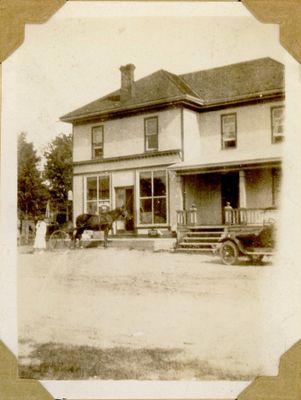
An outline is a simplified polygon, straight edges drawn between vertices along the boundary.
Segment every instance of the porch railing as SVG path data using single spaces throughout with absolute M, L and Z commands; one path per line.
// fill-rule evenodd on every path
M 191 207 L 190 209 L 186 210 L 177 210 L 177 224 L 178 226 L 195 225 L 197 224 L 197 208 L 195 207 Z
M 255 225 L 263 224 L 268 222 L 277 221 L 278 217 L 279 210 L 270 208 L 239 208 L 235 209 L 226 206 L 224 210 L 224 216 L 225 224 L 230 225 L 238 224 Z
M 230 206 L 226 206 L 224 209 L 224 224 L 229 225 L 241 224 L 250 225 L 260 225 L 266 223 L 270 221 L 277 221 L 278 217 L 279 210 L 272 208 L 237 208 L 235 209 Z M 197 207 L 192 207 L 187 210 L 177 210 L 177 226 L 190 226 L 198 224 L 197 213 Z

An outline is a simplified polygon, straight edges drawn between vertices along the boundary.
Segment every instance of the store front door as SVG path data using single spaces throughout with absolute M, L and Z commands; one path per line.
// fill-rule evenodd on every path
M 130 232 L 134 230 L 134 189 L 133 187 L 120 187 L 115 189 L 116 195 L 116 207 L 120 207 L 124 205 L 127 209 L 128 215 L 126 219 L 120 219 L 117 223 L 117 231 L 125 231 Z

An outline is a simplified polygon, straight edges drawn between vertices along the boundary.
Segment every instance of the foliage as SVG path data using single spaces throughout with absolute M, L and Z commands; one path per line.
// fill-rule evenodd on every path
M 72 189 L 72 135 L 61 134 L 49 143 L 44 152 L 45 162 L 43 177 L 47 184 L 50 192 L 52 202 L 57 204 L 59 208 L 64 209 L 68 196 L 68 191 Z
M 18 208 L 21 219 L 22 218 L 34 219 L 44 214 L 47 200 L 48 198 L 48 192 L 42 182 L 41 172 L 38 170 L 38 166 L 40 159 L 37 155 L 33 143 L 27 141 L 26 133 L 22 132 L 18 136 Z

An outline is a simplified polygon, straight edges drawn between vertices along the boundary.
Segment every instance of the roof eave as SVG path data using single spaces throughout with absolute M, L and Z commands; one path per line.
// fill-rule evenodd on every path
M 206 163 L 202 164 L 200 163 L 190 164 L 186 164 L 182 162 L 170 165 L 168 169 L 176 172 L 181 175 L 189 175 L 205 173 L 222 172 L 233 170 L 246 169 L 252 169 L 260 167 L 276 167 L 280 165 L 282 161 L 280 157 L 269 157 L 271 158 L 250 159 L 244 160 L 230 161 L 214 163 Z
M 129 113 L 158 106 L 170 105 L 183 103 L 184 104 L 190 104 L 196 107 L 200 107 L 205 103 L 200 99 L 190 95 L 185 95 L 181 96 L 176 96 L 138 104 L 111 109 L 89 113 L 85 113 L 73 116 L 72 115 L 68 117 L 68 113 L 59 119 L 63 122 L 79 122 L 83 120 L 96 118 L 101 117 L 105 117 L 116 116 L 114 115 Z
M 278 89 L 257 93 L 252 93 L 248 95 L 234 97 L 229 99 L 225 99 L 213 101 L 206 103 L 201 99 L 190 95 L 176 96 L 138 104 L 116 108 L 117 109 L 112 109 L 90 113 L 85 113 L 68 117 L 68 114 L 60 118 L 61 121 L 69 123 L 78 122 L 90 119 L 116 117 L 131 113 L 165 106 L 181 104 L 195 109 L 196 110 L 203 111 L 225 107 L 252 102 L 265 101 L 280 98 L 284 98 L 285 95 L 284 88 L 276 88 Z
M 249 95 L 240 96 L 234 97 L 230 99 L 225 99 L 208 102 L 203 105 L 202 109 L 206 110 L 209 109 L 214 108 L 218 108 L 224 106 L 229 106 L 238 104 L 242 104 L 257 101 L 261 101 L 270 100 L 278 98 L 284 98 L 285 96 L 285 92 L 283 88 L 279 88 L 279 89 L 263 92 L 257 93 L 253 93 Z

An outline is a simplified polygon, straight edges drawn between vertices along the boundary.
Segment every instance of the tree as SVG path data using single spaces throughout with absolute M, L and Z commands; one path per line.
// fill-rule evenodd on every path
M 51 196 L 52 202 L 57 204 L 58 208 L 62 209 L 66 207 L 68 196 L 68 191 L 72 189 L 72 135 L 60 134 L 54 140 L 49 143 L 44 152 L 45 162 L 43 177 L 47 183 Z
M 46 188 L 42 182 L 41 172 L 39 171 L 38 166 L 40 159 L 37 155 L 36 151 L 32 142 L 27 141 L 26 133 L 23 132 L 18 135 L 18 209 L 21 214 L 20 218 L 34 219 L 45 214 L 46 203 L 48 198 L 48 193 Z

